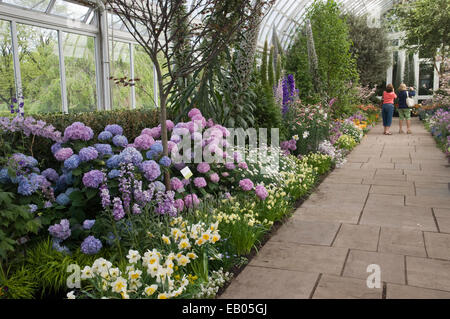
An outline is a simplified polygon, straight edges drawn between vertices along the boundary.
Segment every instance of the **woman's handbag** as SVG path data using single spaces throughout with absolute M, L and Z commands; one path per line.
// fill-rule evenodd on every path
M 413 98 L 409 97 L 409 93 L 407 90 L 407 96 L 406 103 L 409 108 L 413 108 L 415 105 L 415 100 Z

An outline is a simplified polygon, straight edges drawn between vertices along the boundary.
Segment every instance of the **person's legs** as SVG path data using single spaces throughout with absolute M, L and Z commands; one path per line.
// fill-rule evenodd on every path
M 405 116 L 403 108 L 398 110 L 399 114 L 399 133 L 402 134 L 404 133 L 403 129 L 403 125 L 402 125 L 403 120 L 405 120 Z
M 388 132 L 387 131 L 387 121 L 388 121 L 387 117 L 388 113 L 387 109 L 387 105 L 384 104 L 382 108 L 382 119 L 383 121 L 384 133 Z
M 413 133 L 411 131 L 411 111 L 412 110 L 409 109 L 405 110 L 405 117 L 407 125 L 407 133 L 409 134 Z
M 386 104 L 386 134 L 391 134 L 390 132 L 390 128 L 392 124 L 393 115 L 394 111 L 394 107 L 392 104 L 388 104 L 387 106 Z

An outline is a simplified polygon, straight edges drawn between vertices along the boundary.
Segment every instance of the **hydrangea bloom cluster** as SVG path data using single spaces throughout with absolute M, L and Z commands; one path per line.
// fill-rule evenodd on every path
M 161 175 L 161 171 L 159 166 L 156 162 L 152 160 L 147 160 L 149 161 L 144 161 L 140 166 L 141 171 L 143 172 L 146 179 L 150 181 L 154 181 L 155 180 Z
M 82 162 L 86 162 L 94 160 L 98 158 L 99 154 L 95 147 L 90 146 L 88 147 L 82 148 L 79 152 L 79 158 Z
M 103 157 L 107 155 L 113 155 L 113 151 L 111 145 L 109 144 L 95 144 L 94 146 L 98 153 L 100 157 Z
M 84 186 L 92 188 L 99 188 L 100 184 L 104 181 L 105 177 L 106 177 L 104 173 L 98 170 L 92 170 L 86 173 L 85 173 L 82 179 Z
M 81 161 L 80 157 L 78 155 L 74 154 L 64 161 L 64 167 L 67 169 L 72 170 L 76 169 L 80 165 Z
M 249 191 L 253 189 L 254 187 L 254 186 L 253 182 L 249 179 L 244 179 L 239 182 L 239 186 L 245 191 Z
M 116 124 L 106 125 L 105 130 L 107 132 L 109 132 L 115 136 L 118 135 L 122 135 L 123 133 L 123 128 L 120 126 Z
M 74 122 L 69 126 L 65 129 L 64 133 L 63 142 L 74 141 L 79 140 L 84 141 L 88 141 L 92 139 L 94 135 L 93 131 L 91 128 L 80 122 Z
M 82 242 L 81 246 L 81 250 L 84 254 L 91 255 L 97 254 L 101 249 L 102 248 L 102 244 L 101 241 L 93 236 L 89 236 Z
M 113 137 L 113 144 L 118 147 L 126 147 L 128 144 L 128 140 L 125 136 L 119 135 L 117 135 Z
M 61 240 L 65 240 L 71 236 L 71 232 L 69 220 L 65 219 L 62 219 L 59 224 L 55 224 L 49 227 L 48 230 L 50 234 L 51 235 L 56 238 Z
M 61 148 L 55 153 L 54 154 L 55 158 L 59 161 L 64 161 L 71 157 L 74 153 L 72 149 L 70 148 Z
M 47 123 L 43 121 L 34 119 L 33 117 L 27 117 L 17 116 L 12 118 L 6 117 L 0 117 L 0 131 L 11 132 L 22 132 L 26 136 L 38 136 L 46 138 L 51 140 L 55 142 L 62 142 L 62 136 L 61 132 L 57 131 L 52 125 L 47 125 Z

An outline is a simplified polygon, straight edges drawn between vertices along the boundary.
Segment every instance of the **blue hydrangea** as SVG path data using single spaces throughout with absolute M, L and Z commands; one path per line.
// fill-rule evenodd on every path
M 54 154 L 59 150 L 62 148 L 62 144 L 60 143 L 56 143 L 52 145 L 51 148 L 52 153 Z
M 93 226 L 95 224 L 96 220 L 85 220 L 83 223 L 83 229 L 88 230 L 90 230 Z
M 120 126 L 116 124 L 110 124 L 112 125 L 108 125 L 105 127 L 105 131 L 112 133 L 114 135 L 122 135 L 123 133 L 123 128 Z
M 82 242 L 81 247 L 81 251 L 85 254 L 91 255 L 96 254 L 101 250 L 102 246 L 102 245 L 101 241 L 93 236 L 89 236 Z
M 17 179 L 19 185 L 17 190 L 19 194 L 25 196 L 29 196 L 33 194 L 36 190 L 37 189 L 37 185 L 33 185 L 29 179 L 27 177 L 23 176 L 19 176 Z
M 152 160 L 153 160 L 157 157 L 158 157 L 160 153 L 156 151 L 151 150 L 147 152 L 146 155 L 147 159 Z
M 165 167 L 169 167 L 171 164 L 171 159 L 169 157 L 165 156 L 163 156 L 159 162 L 159 164 Z
M 112 157 L 108 159 L 106 163 L 107 167 L 111 169 L 116 168 L 119 166 L 120 162 L 120 156 L 118 155 L 113 155 Z
M 6 168 L 4 168 L 0 170 L 0 183 L 8 183 L 10 180 L 8 173 L 8 169 Z
M 163 183 L 159 181 L 156 181 L 152 183 L 152 184 L 157 192 L 165 192 L 166 188 L 164 184 Z
M 59 191 L 63 191 L 69 186 L 73 184 L 73 177 L 71 172 L 67 172 L 69 173 L 65 173 L 60 176 L 56 184 L 56 190 Z
M 70 202 L 70 198 L 64 193 L 62 193 L 57 196 L 56 201 L 59 205 L 64 206 L 68 205 Z
M 32 213 L 36 212 L 36 211 L 38 208 L 38 206 L 34 204 L 29 204 L 29 209 L 30 213 Z
M 158 141 L 150 147 L 150 150 L 155 152 L 158 153 L 162 153 L 163 151 L 163 147 L 161 142 L 159 141 Z
M 53 238 L 52 243 L 52 247 L 59 252 L 67 254 L 71 253 L 67 246 L 61 246 L 61 244 L 62 240 L 57 238 Z
M 59 178 L 59 176 L 57 172 L 52 168 L 48 168 L 42 172 L 42 175 L 47 178 L 47 180 L 54 182 L 56 182 Z
M 79 157 L 82 162 L 86 162 L 94 160 L 98 158 L 98 152 L 94 147 L 90 146 L 88 147 L 82 148 L 79 152 Z
M 113 155 L 113 151 L 111 145 L 109 144 L 95 144 L 94 146 L 97 151 L 101 157 L 105 156 L 106 155 Z
M 119 177 L 120 175 L 120 171 L 116 169 L 114 169 L 110 171 L 108 175 L 109 180 L 110 179 L 113 179 Z
M 115 135 L 113 139 L 113 144 L 118 147 L 126 147 L 128 145 L 128 141 L 126 137 L 122 135 Z
M 81 161 L 80 157 L 77 155 L 75 154 L 73 155 L 64 161 L 64 167 L 67 169 L 72 170 L 76 169 L 80 165 Z
M 112 133 L 107 131 L 104 131 L 100 133 L 98 137 L 98 140 L 103 141 L 108 141 L 112 139 L 113 138 L 113 134 Z
M 79 189 L 77 188 L 73 188 L 71 187 L 67 189 L 64 193 L 68 196 L 75 191 L 79 191 Z

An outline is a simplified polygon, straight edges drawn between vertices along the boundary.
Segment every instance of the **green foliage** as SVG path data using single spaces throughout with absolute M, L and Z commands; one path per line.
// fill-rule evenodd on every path
M 337 98 L 337 101 L 334 107 L 337 116 L 346 112 L 345 107 L 353 103 L 354 95 L 354 88 L 357 84 L 358 80 L 358 74 L 355 60 L 350 53 L 351 43 L 349 35 L 348 27 L 345 20 L 341 16 L 341 12 L 336 2 L 332 0 L 328 0 L 327 2 L 315 1 L 310 10 L 307 16 L 311 21 L 312 31 L 314 38 L 315 48 L 318 58 L 318 65 L 322 88 L 328 99 Z M 307 103 L 314 103 L 320 100 L 315 94 L 313 83 L 313 76 L 306 70 L 310 70 L 308 58 L 307 37 L 305 27 L 302 27 L 297 33 L 296 39 L 289 50 L 286 65 L 287 72 L 295 74 L 296 84 L 299 89 L 300 98 Z
M 260 70 L 261 76 L 261 82 L 263 86 L 267 86 L 269 84 L 268 79 L 268 61 L 267 63 L 268 55 L 268 44 L 266 39 L 264 46 L 262 57 Z
M 24 266 L 19 267 L 15 272 L 12 272 L 10 267 L 5 271 L 0 263 L 0 299 L 31 299 L 34 297 L 34 293 L 38 286 L 38 282 L 35 280 L 35 276 L 30 270 L 30 269 Z
M 15 195 L 13 193 L 5 192 L 0 187 L 0 261 L 4 260 L 8 260 L 8 255 L 13 255 L 15 258 L 18 253 L 19 244 L 18 241 L 21 238 L 30 234 L 36 234 L 40 226 L 40 221 L 29 211 L 29 207 L 14 204 Z
M 351 53 L 356 60 L 360 83 L 364 86 L 369 86 L 380 85 L 385 79 L 385 71 L 390 66 L 391 60 L 391 54 L 388 47 L 389 45 L 389 41 L 387 37 L 388 31 L 383 27 L 378 28 L 374 27 L 369 27 L 367 19 L 367 15 L 359 16 L 349 14 L 345 16 L 348 27 L 349 35 L 352 42 Z
M 274 47 L 272 46 L 270 50 L 269 58 L 268 63 L 268 84 L 270 88 L 273 88 L 275 86 L 274 71 L 274 67 L 273 69 L 274 63 Z
M 392 21 L 393 26 L 397 28 L 401 31 L 405 32 L 404 42 L 403 46 L 415 52 L 419 52 L 421 57 L 433 58 L 436 63 L 435 57 L 439 54 L 445 57 L 449 55 L 450 31 L 450 0 L 417 0 L 412 3 L 398 4 L 391 13 Z

